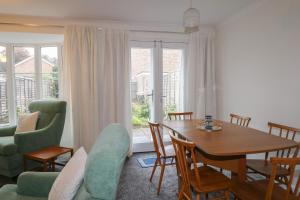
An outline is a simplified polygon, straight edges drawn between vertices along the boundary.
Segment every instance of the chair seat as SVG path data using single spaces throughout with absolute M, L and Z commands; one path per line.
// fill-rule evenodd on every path
M 191 171 L 189 175 L 190 176 L 191 184 L 195 190 L 199 193 L 206 192 L 211 192 L 215 191 L 224 190 L 228 189 L 230 186 L 230 181 L 226 176 L 219 172 L 208 166 L 202 166 L 198 168 L 200 179 L 200 186 L 198 187 L 196 183 L 196 177 L 195 177 L 193 172 Z
M 17 151 L 17 146 L 14 142 L 14 136 L 7 136 L 5 137 L 0 137 L 0 156 L 9 156 L 15 154 Z
M 247 200 L 265 200 L 266 195 L 269 182 L 269 180 L 259 180 L 261 181 L 245 182 L 233 181 L 232 180 L 230 189 L 235 195 L 237 197 L 240 199 Z M 272 194 L 272 200 L 280 200 L 284 199 L 286 192 L 285 190 L 281 188 L 278 184 L 274 184 L 274 186 Z M 289 196 L 289 200 L 296 200 L 297 198 L 293 195 L 292 194 Z
M 256 159 L 248 159 L 247 162 L 247 167 L 256 172 L 265 176 L 269 177 L 271 175 L 272 169 L 272 164 L 268 161 Z M 289 170 L 285 168 L 278 166 L 277 171 L 277 176 L 285 176 L 289 174 Z

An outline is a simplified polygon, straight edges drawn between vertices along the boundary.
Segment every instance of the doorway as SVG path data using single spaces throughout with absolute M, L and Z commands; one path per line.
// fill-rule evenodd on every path
M 148 121 L 159 122 L 167 118 L 167 113 L 170 112 L 182 111 L 183 103 L 183 70 L 185 66 L 185 62 L 186 48 L 184 43 L 168 43 L 160 41 L 155 41 L 153 42 L 132 42 L 130 51 L 131 69 L 131 84 L 130 82 L 131 92 L 132 120 L 133 134 L 133 150 L 136 152 L 152 151 L 153 147 L 151 133 L 148 125 Z M 169 140 L 169 136 L 165 133 L 164 136 L 165 140 Z

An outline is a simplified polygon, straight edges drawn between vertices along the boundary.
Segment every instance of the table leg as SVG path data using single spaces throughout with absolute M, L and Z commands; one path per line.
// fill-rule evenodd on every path
M 238 169 L 237 173 L 231 172 L 231 175 L 232 179 L 237 179 L 241 182 L 247 181 L 246 180 L 246 173 L 247 169 L 246 164 L 246 156 L 243 157 L 238 160 Z
M 23 157 L 23 167 L 24 171 L 27 171 L 27 161 L 25 157 Z
M 247 169 L 246 164 L 246 157 L 242 158 L 239 160 L 239 173 L 238 171 L 239 175 L 239 181 L 246 181 L 246 173 Z
M 54 158 L 51 162 L 52 168 L 51 166 L 53 173 L 55 170 L 55 160 Z
M 48 163 L 49 162 L 45 161 L 43 163 L 43 171 L 46 172 L 48 167 Z

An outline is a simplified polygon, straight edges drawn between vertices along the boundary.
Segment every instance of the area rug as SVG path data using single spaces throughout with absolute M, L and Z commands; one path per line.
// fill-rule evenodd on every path
M 146 168 L 153 167 L 155 163 L 156 157 L 146 157 L 144 158 L 137 158 L 138 163 L 139 163 L 142 168 Z M 168 158 L 166 161 L 166 164 L 170 164 L 172 161 L 172 158 Z M 175 162 L 175 160 L 173 160 L 174 164 Z

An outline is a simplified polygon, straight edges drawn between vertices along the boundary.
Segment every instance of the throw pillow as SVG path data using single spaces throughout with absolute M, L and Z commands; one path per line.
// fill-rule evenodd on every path
M 53 184 L 49 194 L 49 200 L 72 200 L 76 194 L 83 180 L 84 176 L 85 165 L 87 157 L 87 155 L 83 147 L 81 147 L 74 155 L 66 165 L 60 173 Z
M 40 112 L 34 112 L 32 113 L 20 114 L 18 120 L 17 128 L 16 129 L 16 133 L 20 132 L 24 132 L 33 131 L 36 129 L 36 124 L 38 119 L 39 113 Z

